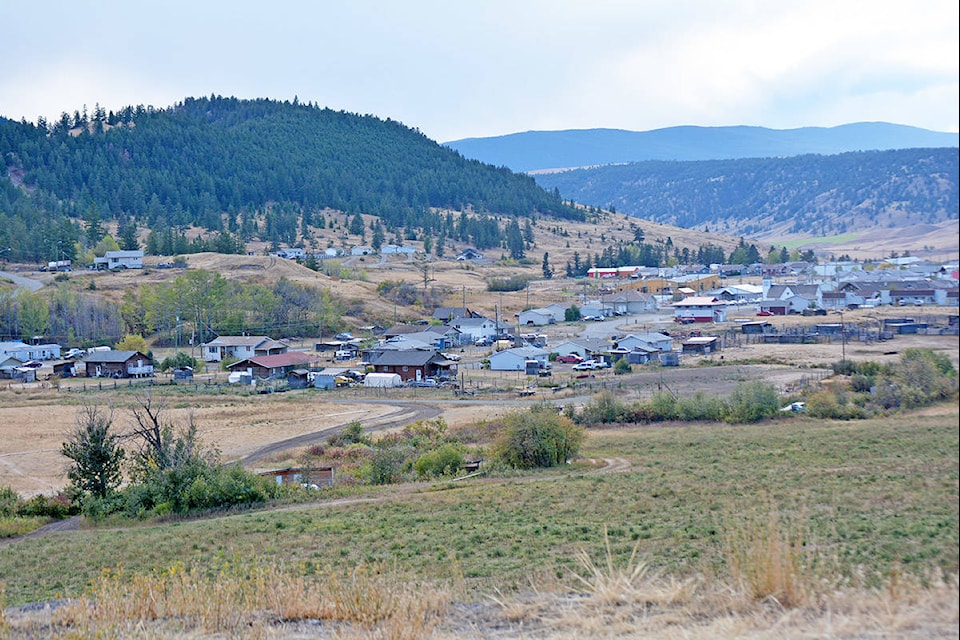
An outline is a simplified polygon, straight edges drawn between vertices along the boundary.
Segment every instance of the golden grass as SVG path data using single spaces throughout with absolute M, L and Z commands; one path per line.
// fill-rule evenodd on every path
M 206 569 L 187 569 L 181 564 L 151 575 L 130 575 L 122 570 L 104 571 L 85 598 L 75 600 L 52 615 L 49 627 L 56 633 L 78 638 L 135 638 L 139 629 L 151 629 L 150 638 L 182 637 L 180 633 L 197 634 L 201 637 L 271 637 L 271 625 L 305 623 L 334 627 L 341 638 L 381 638 L 385 640 L 413 640 L 427 636 L 443 615 L 452 593 L 450 586 L 404 579 L 396 569 L 364 564 L 346 572 L 332 572 L 322 575 L 307 575 L 302 567 L 293 569 L 277 566 L 224 562 L 218 567 Z

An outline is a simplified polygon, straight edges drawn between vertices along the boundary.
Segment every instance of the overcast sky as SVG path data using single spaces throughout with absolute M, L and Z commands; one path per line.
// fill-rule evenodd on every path
M 187 97 L 217 95 L 300 101 L 399 121 L 440 142 L 534 130 L 613 128 L 641 131 L 679 125 L 753 125 L 781 129 L 879 120 L 940 131 L 958 132 L 958 54 L 958 0 L 580 0 L 271 0 L 166 0 L 162 2 L 0 0 L 3 63 L 0 67 L 0 116 L 33 121 L 100 105 L 109 111 L 136 104 L 167 107 Z

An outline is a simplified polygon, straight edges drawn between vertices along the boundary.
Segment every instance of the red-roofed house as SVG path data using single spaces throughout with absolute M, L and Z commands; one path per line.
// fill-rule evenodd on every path
M 263 379 L 267 378 L 284 377 L 293 369 L 311 367 L 319 362 L 317 356 L 302 352 L 288 352 L 282 354 L 259 356 L 238 361 L 227 368 L 232 372 L 247 373 L 253 377 Z

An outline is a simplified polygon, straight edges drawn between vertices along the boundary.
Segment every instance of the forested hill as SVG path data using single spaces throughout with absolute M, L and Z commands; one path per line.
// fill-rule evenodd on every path
M 6 169 L 0 177 L 0 247 L 16 247 L 24 258 L 40 259 L 51 254 L 50 246 L 73 247 L 80 228 L 70 220 L 118 221 L 122 227 L 159 230 L 197 226 L 216 233 L 228 250 L 258 233 L 275 242 L 297 237 L 297 228 L 308 228 L 323 209 L 378 215 L 388 231 L 401 227 L 442 235 L 444 221 L 435 209 L 467 211 L 475 216 L 543 214 L 580 220 L 582 213 L 540 188 L 530 177 L 468 159 L 397 122 L 290 102 L 213 97 L 188 100 L 166 109 L 129 107 L 119 112 L 64 115 L 56 123 L 0 120 L 0 154 Z M 293 231 L 269 227 L 285 215 L 293 220 Z
M 901 228 L 935 224 L 958 218 L 958 176 L 960 169 L 957 147 L 845 153 L 834 155 L 807 155 L 788 158 L 771 158 L 686 162 L 643 162 L 536 175 L 539 183 L 547 189 L 558 189 L 562 196 L 582 203 L 603 207 L 612 206 L 617 212 L 691 229 L 708 229 L 715 232 L 752 237 L 793 234 L 823 236 L 882 228 Z

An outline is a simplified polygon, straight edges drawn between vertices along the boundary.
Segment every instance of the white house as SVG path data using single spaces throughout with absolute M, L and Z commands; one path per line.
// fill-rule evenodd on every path
M 725 322 L 728 303 L 724 302 L 713 296 L 691 296 L 680 301 L 673 303 L 675 320 L 683 322 Z
M 479 340 L 493 339 L 498 335 L 497 330 L 497 325 L 495 321 L 487 318 L 462 317 L 460 318 L 454 318 L 446 323 L 449 326 L 455 328 L 461 332 L 463 342 L 475 342 Z
M 242 360 L 259 356 L 274 355 L 288 352 L 288 345 L 283 342 L 274 340 L 266 336 L 220 336 L 215 339 L 202 345 L 203 359 L 208 362 L 219 362 L 227 358 Z
M 517 347 L 498 352 L 489 357 L 491 370 L 506 371 L 526 371 L 526 360 L 537 360 L 541 367 L 545 367 L 549 361 L 549 353 L 545 350 L 534 347 Z
M 355 246 L 350 249 L 350 256 L 363 256 L 372 255 L 375 253 L 372 247 L 366 246 Z
M 31 360 L 52 360 L 61 358 L 61 346 L 58 344 L 50 344 L 28 345 L 20 341 L 6 341 L 0 343 L 0 360 L 4 360 L 11 357 L 23 362 L 27 362 Z
M 628 290 L 603 296 L 601 301 L 606 309 L 611 310 L 618 315 L 652 312 L 658 310 L 658 304 L 656 299 L 652 294 L 646 293 L 631 289 Z
M 142 269 L 144 252 L 141 250 L 134 250 L 132 251 L 107 251 L 103 257 L 95 257 L 94 262 L 95 268 L 99 270 L 108 269 Z
M 566 308 L 558 304 L 553 304 L 545 307 L 523 311 L 517 314 L 519 324 L 529 326 L 543 326 L 549 324 L 564 321 Z
M 639 349 L 662 352 L 670 352 L 673 348 L 673 339 L 668 335 L 660 333 L 644 333 L 642 334 L 631 334 L 624 337 L 617 341 L 616 345 L 618 349 L 625 349 L 629 351 Z
M 416 251 L 414 247 L 410 247 L 401 245 L 385 244 L 380 247 L 380 253 L 384 255 L 393 255 L 397 254 L 404 255 L 413 255 Z
M 550 351 L 562 355 L 575 354 L 587 360 L 610 350 L 611 345 L 603 340 L 592 338 L 577 338 L 561 342 L 551 347 Z

